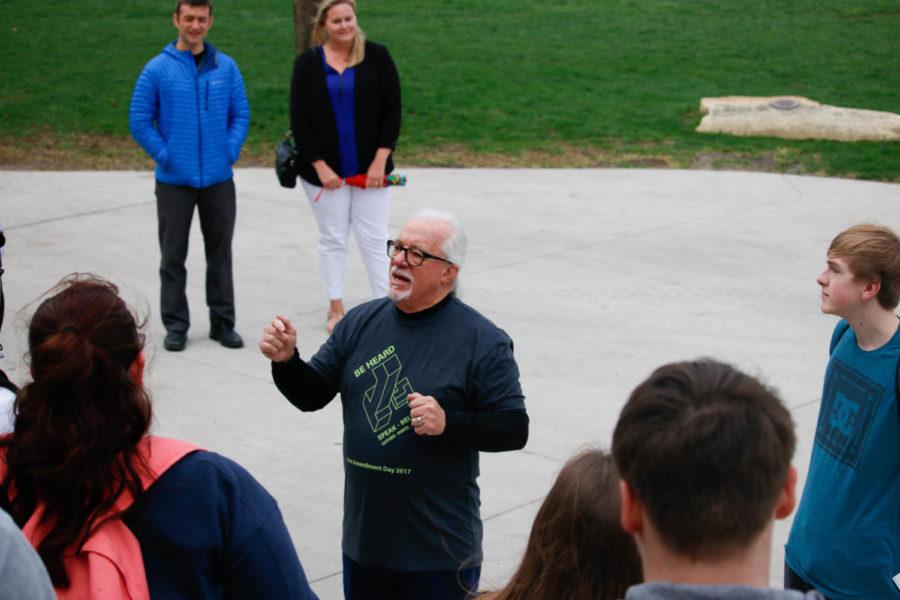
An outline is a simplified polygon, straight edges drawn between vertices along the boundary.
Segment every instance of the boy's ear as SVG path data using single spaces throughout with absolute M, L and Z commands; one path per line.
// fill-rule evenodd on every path
M 784 519 L 792 513 L 796 505 L 796 489 L 797 473 L 795 467 L 791 465 L 788 472 L 784 485 L 779 495 L 775 510 L 775 519 Z
M 619 485 L 620 489 L 621 505 L 620 519 L 623 530 L 630 534 L 634 534 L 641 533 L 643 529 L 643 507 L 626 481 L 620 479 Z
M 881 285 L 881 280 L 872 280 L 868 281 L 862 291 L 862 299 L 867 300 L 876 297 L 880 291 Z

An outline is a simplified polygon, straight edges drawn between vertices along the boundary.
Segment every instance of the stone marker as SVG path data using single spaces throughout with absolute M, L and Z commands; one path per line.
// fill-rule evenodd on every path
M 793 139 L 825 139 L 841 141 L 900 141 L 900 115 L 894 113 L 823 105 L 807 98 L 795 96 L 755 97 L 741 96 L 701 98 L 701 112 L 705 115 L 695 131 L 703 133 L 724 133 L 741 136 L 768 136 Z

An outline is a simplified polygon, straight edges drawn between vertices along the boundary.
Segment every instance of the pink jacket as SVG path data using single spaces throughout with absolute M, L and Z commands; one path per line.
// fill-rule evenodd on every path
M 150 600 L 146 575 L 139 543 L 125 523 L 118 517 L 104 522 L 92 534 L 77 555 L 73 547 L 65 553 L 65 567 L 71 582 L 68 588 L 56 588 L 57 595 L 60 600 L 77 600 L 118 598 L 134 600 Z M 146 436 L 138 443 L 138 450 L 151 471 L 151 475 L 141 474 L 143 489 L 147 489 L 167 470 L 188 454 L 200 448 L 189 443 L 169 438 Z M 48 527 L 39 523 L 44 508 L 40 505 L 22 529 L 24 534 L 36 549 Z M 120 514 L 128 509 L 135 499 L 126 490 L 118 499 L 109 514 Z M 6 476 L 6 462 L 0 460 L 0 481 Z M 4 458 L 6 450 L 0 450 L 0 459 Z

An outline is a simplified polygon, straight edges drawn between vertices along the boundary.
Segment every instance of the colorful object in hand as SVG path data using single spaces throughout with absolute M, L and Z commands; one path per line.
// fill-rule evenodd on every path
M 383 187 L 394 186 L 406 186 L 406 176 L 399 174 L 392 174 L 383 176 Z M 367 186 L 367 175 L 363 174 L 357 174 L 344 179 L 345 183 L 352 186 L 365 189 Z
M 394 186 L 406 186 L 406 176 L 401 174 L 392 174 L 383 176 L 383 187 Z M 342 179 L 345 184 L 364 189 L 367 188 L 367 174 L 357 174 Z M 317 202 L 325 188 L 321 188 L 313 201 Z

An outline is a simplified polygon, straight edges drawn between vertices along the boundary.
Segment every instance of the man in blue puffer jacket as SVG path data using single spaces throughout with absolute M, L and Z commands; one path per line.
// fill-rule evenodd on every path
M 235 319 L 231 245 L 236 213 L 236 204 L 232 165 L 238 158 L 249 126 L 249 107 L 241 74 L 234 61 L 204 40 L 213 22 L 210 0 L 179 0 L 172 18 L 179 37 L 147 64 L 137 80 L 130 107 L 130 129 L 134 138 L 157 163 L 155 174 L 161 256 L 161 316 L 167 332 L 163 346 L 170 351 L 184 350 L 190 323 L 187 299 L 185 262 L 194 207 L 198 209 L 207 262 L 206 295 L 210 321 L 210 338 L 229 348 L 243 347 L 243 341 L 234 329 Z

